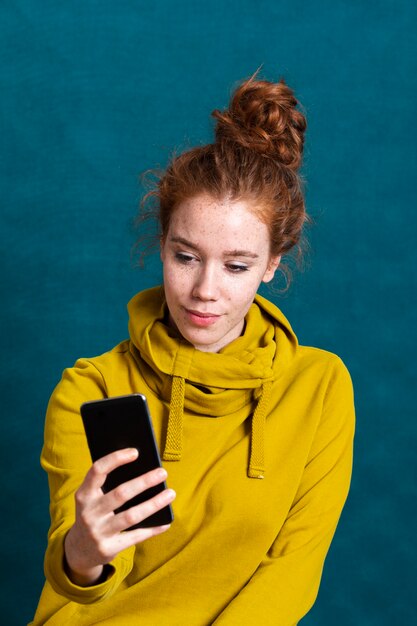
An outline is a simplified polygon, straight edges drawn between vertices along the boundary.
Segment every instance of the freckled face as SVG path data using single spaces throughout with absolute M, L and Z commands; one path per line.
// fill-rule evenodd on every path
M 281 257 L 270 257 L 270 240 L 267 226 L 250 210 L 250 205 L 244 201 L 215 200 L 204 194 L 185 201 L 179 205 L 172 215 L 168 231 L 161 245 L 165 294 L 170 315 L 170 322 L 184 338 L 201 351 L 216 352 L 238 337 L 243 329 L 245 316 L 254 299 L 257 290 L 261 282 L 268 282 L 272 279 Z

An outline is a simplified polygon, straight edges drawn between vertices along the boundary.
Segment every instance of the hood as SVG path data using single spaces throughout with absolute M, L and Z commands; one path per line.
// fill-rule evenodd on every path
M 168 313 L 162 286 L 138 293 L 129 303 L 129 330 L 133 355 L 141 359 L 146 364 L 145 373 L 147 383 L 163 401 L 169 403 L 169 416 L 165 446 L 162 456 L 165 461 L 179 461 L 182 453 L 182 426 L 184 409 L 205 418 L 214 418 L 230 414 L 248 404 L 248 418 L 252 418 L 251 439 L 251 450 L 248 475 L 254 478 L 264 478 L 264 428 L 273 383 L 294 356 L 298 343 L 288 321 L 276 306 L 261 296 L 257 295 L 246 316 L 244 333 L 217 353 L 203 352 L 196 349 L 166 324 Z

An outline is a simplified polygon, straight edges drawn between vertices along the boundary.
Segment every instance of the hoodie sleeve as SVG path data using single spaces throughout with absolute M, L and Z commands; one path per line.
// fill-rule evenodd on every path
M 324 561 L 336 528 L 349 488 L 352 465 L 352 450 L 354 427 L 354 413 L 353 394 L 350 376 L 342 362 L 338 358 L 327 388 L 321 419 L 314 438 L 299 488 L 286 520 L 278 536 L 255 573 L 243 589 L 214 621 L 214 626 L 232 626 L 239 623 L 261 623 L 265 626 L 295 626 L 313 605 L 318 592 Z
M 109 566 L 107 578 L 100 584 L 88 587 L 82 587 L 74 584 L 67 576 L 64 567 L 64 537 L 75 521 L 75 507 L 74 494 L 83 481 L 86 474 L 91 465 L 91 460 L 80 414 L 80 405 L 85 401 L 103 398 L 107 395 L 105 383 L 102 376 L 92 362 L 81 359 L 70 369 L 64 371 L 62 379 L 51 396 L 46 417 L 44 446 L 42 451 L 41 460 L 42 467 L 47 471 L 50 491 L 50 510 L 51 522 L 44 565 L 46 577 L 55 592 L 78 603 L 92 603 L 103 599 L 112 595 L 122 581 L 131 571 L 133 564 L 134 547 L 119 554 Z

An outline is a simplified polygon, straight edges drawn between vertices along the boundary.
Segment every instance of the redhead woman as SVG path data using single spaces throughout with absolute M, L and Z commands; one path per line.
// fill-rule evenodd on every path
M 295 626 L 314 604 L 324 562 L 348 492 L 351 472 L 354 413 L 351 380 L 340 358 L 326 351 L 300 345 L 287 319 L 273 303 L 257 294 L 260 284 L 270 282 L 289 251 L 298 244 L 307 218 L 299 174 L 306 124 L 292 90 L 283 82 L 273 83 L 252 77 L 237 88 L 226 111 L 213 111 L 216 122 L 215 142 L 175 156 L 149 196 L 157 200 L 164 284 L 139 293 L 129 302 L 129 338 L 101 356 L 81 360 L 65 371 L 49 402 L 41 464 L 48 473 L 51 496 L 51 524 L 45 561 L 46 580 L 33 625 L 48 625 L 233 626 L 238 625 Z M 164 467 L 138 477 L 105 494 L 101 488 L 111 470 L 136 459 L 136 449 L 121 449 L 92 463 L 80 415 L 80 405 L 87 401 L 136 393 L 146 395 Z M 170 526 L 127 529 L 171 503 L 176 517 Z M 125 501 L 166 480 L 168 487 L 156 496 L 125 511 L 114 513 Z

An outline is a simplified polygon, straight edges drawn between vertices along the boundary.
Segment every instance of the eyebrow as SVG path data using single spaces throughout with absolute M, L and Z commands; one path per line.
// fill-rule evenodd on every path
M 236 250 L 225 251 L 223 256 L 232 257 L 246 257 L 255 259 L 259 258 L 259 255 L 250 251 L 242 249 L 234 249 Z M 198 246 L 194 244 L 188 240 L 182 237 L 175 236 L 171 236 L 170 241 L 174 243 L 178 243 L 197 251 L 199 250 Z

